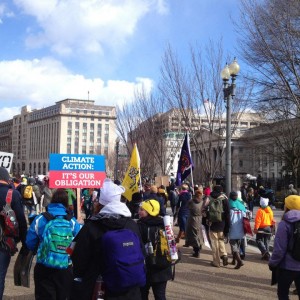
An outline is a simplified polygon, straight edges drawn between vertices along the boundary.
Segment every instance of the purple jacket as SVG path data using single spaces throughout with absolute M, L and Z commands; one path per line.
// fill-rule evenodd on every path
M 291 256 L 289 251 L 290 243 L 293 233 L 293 223 L 300 220 L 300 210 L 291 210 L 284 214 L 283 219 L 278 225 L 277 231 L 275 237 L 274 243 L 274 247 L 271 258 L 270 257 L 269 264 L 270 266 L 274 267 L 278 266 L 283 269 L 295 271 L 300 271 L 300 261 L 294 260 Z

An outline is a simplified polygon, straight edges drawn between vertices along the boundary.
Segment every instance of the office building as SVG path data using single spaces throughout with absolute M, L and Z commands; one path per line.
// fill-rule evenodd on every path
M 21 113 L 15 116 L 11 120 L 0 123 L 0 135 L 4 136 L 1 146 L 1 151 L 9 152 L 14 154 L 13 166 L 11 172 L 17 175 L 23 173 L 32 175 L 43 174 L 47 174 L 49 170 L 49 153 L 74 154 L 98 154 L 105 155 L 108 163 L 110 156 L 114 156 L 114 151 L 116 136 L 115 124 L 116 116 L 116 111 L 114 106 L 105 106 L 95 105 L 95 100 L 66 99 L 57 102 L 53 105 L 40 109 L 32 109 L 28 106 L 22 107 Z

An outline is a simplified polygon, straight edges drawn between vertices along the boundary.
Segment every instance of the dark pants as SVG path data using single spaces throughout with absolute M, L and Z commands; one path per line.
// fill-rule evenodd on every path
M 0 250 L 0 299 L 2 299 L 4 291 L 5 285 L 5 279 L 7 271 L 11 258 L 11 256 L 9 252 Z
M 72 268 L 64 269 L 58 269 L 50 268 L 46 267 L 41 264 L 36 264 L 34 271 L 35 293 L 35 300 L 64 300 L 69 299 L 71 290 L 72 283 L 73 279 Z
M 142 300 L 148 300 L 148 298 L 150 287 L 152 287 L 152 289 L 154 296 L 155 300 L 166 300 L 166 291 L 167 281 L 163 281 L 165 282 L 159 282 L 150 284 L 146 284 L 146 286 L 142 288 L 141 287 L 142 296 Z
M 239 246 L 240 250 L 239 252 L 242 258 L 243 257 L 244 259 L 245 255 L 245 248 L 246 250 L 245 244 L 245 240 L 243 237 L 240 241 L 240 248 Z
M 277 291 L 278 299 L 281 300 L 288 300 L 289 298 L 289 289 L 293 281 L 295 282 L 296 288 L 298 292 L 298 295 L 300 295 L 300 271 L 294 271 L 283 269 L 279 269 L 278 276 L 278 286 Z M 299 298 L 300 300 L 300 296 L 298 296 Z

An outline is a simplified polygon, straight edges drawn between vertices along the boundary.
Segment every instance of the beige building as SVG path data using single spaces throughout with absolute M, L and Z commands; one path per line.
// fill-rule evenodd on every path
M 114 106 L 105 106 L 95 105 L 95 100 L 66 99 L 56 102 L 54 105 L 40 109 L 32 109 L 28 106 L 22 107 L 20 114 L 15 116 L 11 120 L 0 123 L 0 136 L 6 136 L 2 140 L 2 144 L 1 151 L 10 152 L 14 154 L 13 166 L 11 171 L 15 174 L 19 174 L 23 173 L 32 175 L 41 174 L 46 174 L 49 170 L 49 153 L 92 154 L 101 154 L 106 156 L 107 162 L 114 154 L 116 135 L 115 121 L 116 119 L 116 111 Z
M 163 136 L 165 159 L 161 160 L 165 162 L 165 174 L 161 174 L 160 168 L 156 168 L 155 173 L 159 176 L 176 174 L 178 166 L 178 161 L 184 137 L 187 129 L 191 130 L 195 136 L 199 135 L 199 145 L 211 147 L 211 160 L 219 161 L 215 175 L 221 178 L 225 176 L 225 159 L 226 119 L 225 117 L 210 119 L 204 115 L 197 115 L 194 111 L 186 112 L 187 118 L 184 117 L 180 109 L 172 109 L 164 113 L 160 113 L 153 116 L 150 125 L 154 127 L 156 135 Z M 232 114 L 232 128 L 233 132 L 232 141 L 234 144 L 242 134 L 248 130 L 259 126 L 262 122 L 261 118 L 255 113 L 244 113 L 240 114 Z M 203 165 L 195 148 L 191 141 L 191 149 L 193 160 L 195 167 L 194 176 L 195 182 L 203 182 L 204 175 L 203 170 Z M 130 133 L 134 136 L 138 136 L 141 131 L 143 132 L 143 127 L 147 127 L 148 119 L 138 126 L 135 130 Z M 216 134 L 210 134 L 209 131 L 213 127 Z M 236 153 L 237 149 L 235 149 L 233 157 L 237 158 Z

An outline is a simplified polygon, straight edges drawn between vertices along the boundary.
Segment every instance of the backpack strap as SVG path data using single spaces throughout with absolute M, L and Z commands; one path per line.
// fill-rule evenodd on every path
M 10 205 L 11 204 L 13 191 L 12 189 L 8 189 L 8 191 L 6 197 L 6 203 Z
M 53 220 L 54 218 L 55 220 L 55 217 L 47 211 L 45 212 L 43 212 L 42 215 L 49 221 Z
M 57 215 L 58 216 L 54 216 L 47 211 L 45 212 L 43 212 L 42 215 L 49 221 L 50 221 L 56 218 L 57 217 L 59 216 Z M 69 221 L 71 221 L 72 217 L 72 215 L 70 214 L 65 215 L 63 216 L 64 218 L 65 219 Z

